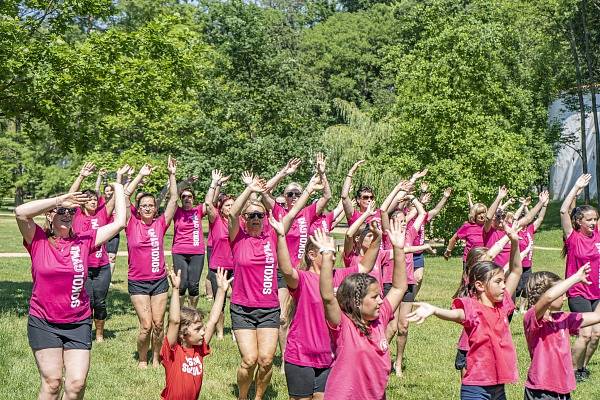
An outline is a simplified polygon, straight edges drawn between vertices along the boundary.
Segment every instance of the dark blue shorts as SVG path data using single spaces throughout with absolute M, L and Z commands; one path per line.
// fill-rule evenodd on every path
M 424 268 L 425 263 L 424 258 L 424 253 L 414 253 L 413 255 L 413 259 L 414 269 Z

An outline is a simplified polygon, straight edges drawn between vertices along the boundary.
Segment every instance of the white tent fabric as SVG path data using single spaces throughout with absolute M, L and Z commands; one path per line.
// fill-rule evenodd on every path
M 550 192 L 552 200 L 562 200 L 566 196 L 573 185 L 582 172 L 582 161 L 580 155 L 572 148 L 581 149 L 580 120 L 579 110 L 569 110 L 565 103 L 564 97 L 554 101 L 549 108 L 549 123 L 553 123 L 558 122 L 562 128 L 562 136 L 565 137 L 574 135 L 577 139 L 570 147 L 565 145 L 561 147 L 550 170 Z M 590 193 L 590 197 L 596 197 L 596 181 L 597 177 L 595 172 L 596 164 L 596 151 L 594 131 L 593 116 L 591 109 L 591 95 L 588 94 L 584 96 L 584 101 L 586 105 L 586 138 L 588 165 L 588 173 L 592 173 L 592 180 L 589 185 Z M 600 94 L 596 94 L 596 102 L 600 112 Z M 574 101 L 578 104 L 576 99 L 569 99 L 570 103 Z

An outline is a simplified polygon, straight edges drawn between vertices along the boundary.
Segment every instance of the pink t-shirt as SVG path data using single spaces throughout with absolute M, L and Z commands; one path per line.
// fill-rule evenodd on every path
M 325 388 L 324 398 L 330 400 L 360 399 L 365 400 L 379 400 L 385 398 L 385 391 L 391 368 L 391 362 L 388 344 L 385 333 L 387 325 L 393 317 L 393 310 L 388 300 L 384 299 L 379 312 L 379 317 L 370 323 L 370 333 L 368 337 L 362 334 L 349 317 L 342 312 L 340 324 L 335 327 L 328 324 L 334 344 L 335 358 Z
M 209 228 L 213 238 L 213 242 L 209 264 L 211 269 L 216 270 L 218 266 L 228 270 L 233 270 L 234 262 L 228 234 L 228 221 L 219 215 L 217 215 L 213 223 L 209 223 Z
M 84 288 L 88 273 L 87 259 L 95 244 L 96 236 L 96 230 L 91 230 L 77 233 L 74 237 L 65 239 L 58 237 L 55 241 L 55 246 L 50 243 L 43 229 L 36 225 L 34 236 L 30 245 L 23 241 L 25 247 L 31 256 L 33 285 L 29 311 L 30 315 L 34 316 L 52 323 L 69 323 L 78 322 L 91 317 L 89 298 Z
M 173 239 L 172 252 L 178 254 L 204 254 L 205 250 L 203 230 L 202 226 L 203 210 L 204 205 L 201 204 L 189 210 L 178 207 L 173 217 L 174 225 L 174 235 Z
M 466 261 L 469 251 L 474 247 L 479 247 L 483 246 L 483 226 L 473 223 L 469 222 L 465 222 L 456 232 L 457 238 L 465 241 L 465 245 L 463 253 L 463 261 Z
M 329 334 L 325 318 L 323 305 L 319 289 L 319 275 L 310 271 L 298 270 L 298 285 L 296 289 L 290 289 L 290 293 L 295 303 L 295 314 L 289 329 L 285 351 L 284 360 L 292 364 L 317 368 L 329 368 L 333 360 L 333 356 Z M 344 269 L 333 269 L 334 287 L 338 287 L 347 274 L 343 273 Z
M 359 273 L 358 264 L 355 265 L 347 268 L 335 268 L 334 270 L 333 279 L 334 293 L 336 293 L 338 288 L 342 283 L 345 278 L 350 275 L 357 273 Z
M 555 312 L 550 314 L 550 319 L 537 320 L 533 306 L 523 316 L 524 331 L 531 359 L 531 363 L 524 386 L 533 389 L 550 391 L 562 394 L 569 393 L 577 388 L 573 369 L 569 335 L 577 335 L 583 319 L 580 313 Z
M 372 220 L 376 220 L 380 222 L 381 222 L 381 210 L 377 208 L 375 215 L 370 216 L 366 218 L 365 223 L 369 224 Z M 353 223 L 364 213 L 358 210 L 354 210 L 354 211 L 349 221 L 347 221 L 349 226 L 353 224 Z
M 314 222 L 317 217 L 316 209 L 318 204 L 314 203 L 303 208 L 294 219 L 286 236 L 286 241 L 292 264 L 293 267 L 297 267 L 300 264 L 304 257 L 305 251 L 305 247 L 309 239 L 309 228 Z M 289 211 L 276 203 L 273 208 L 273 216 L 280 222 Z
M 272 308 L 279 307 L 277 281 L 277 272 L 278 268 L 276 250 L 277 237 L 274 230 L 265 231 L 258 237 L 249 236 L 241 226 L 237 235 L 231 244 L 234 263 L 234 279 L 231 299 L 231 303 L 243 306 L 261 308 Z
M 405 253 L 405 259 L 407 275 L 407 284 L 416 284 L 416 280 L 414 276 L 414 270 L 413 253 Z M 419 233 L 411 226 L 406 229 L 405 243 L 413 243 L 415 238 Z
M 125 230 L 127 238 L 128 258 L 129 269 L 128 272 L 128 279 L 138 281 L 151 281 L 160 279 L 166 276 L 164 256 L 164 237 L 168 227 L 164 214 L 153 220 L 153 222 L 148 226 L 135 216 L 131 217 Z
M 429 212 L 427 212 L 423 221 L 414 239 L 413 238 L 412 246 L 420 246 L 424 245 L 425 241 L 425 230 L 426 226 L 431 220 Z M 417 218 L 415 217 L 408 222 L 407 226 L 412 227 Z M 423 253 L 423 251 L 412 253 L 418 255 Z
M 385 282 L 384 277 L 385 271 L 390 269 L 390 250 L 379 250 L 375 263 L 372 269 L 369 273 L 369 275 L 373 276 L 379 283 L 382 289 Z M 351 253 L 351 254 L 343 256 L 343 261 L 346 268 L 355 268 L 358 272 L 358 267 L 364 256 Z M 390 281 L 391 284 L 391 278 Z
M 528 247 L 530 248 L 528 252 L 522 260 L 522 268 L 531 268 L 532 264 L 533 249 L 533 245 L 535 230 L 534 224 L 530 224 L 525 228 L 518 232 L 520 238 L 519 243 L 519 251 L 521 252 L 525 251 Z
M 72 227 L 75 232 L 82 232 L 90 230 L 96 230 L 100 227 L 106 225 L 111 222 L 112 216 L 108 216 L 106 210 L 106 204 L 103 197 L 98 197 L 98 205 L 94 215 L 86 215 L 81 208 L 77 208 L 73 218 Z M 99 246 L 95 248 L 89 253 L 87 263 L 89 268 L 98 268 L 109 264 L 109 260 L 105 242 Z
M 574 285 L 568 290 L 567 295 L 571 297 L 581 296 L 590 300 L 600 299 L 600 284 L 599 280 L 600 268 L 600 234 L 597 229 L 594 229 L 592 236 L 588 237 L 574 229 L 565 242 L 567 247 L 566 264 L 566 270 L 565 277 L 568 278 L 579 270 L 585 263 L 590 262 L 591 271 L 588 275 L 588 279 L 592 282 L 589 286 L 583 283 L 578 283 Z
M 482 234 L 484 245 L 485 247 L 490 248 L 498 241 L 505 236 L 505 232 L 501 230 L 491 227 L 487 233 L 483 230 Z M 497 256 L 493 260 L 498 266 L 504 267 L 508 262 L 510 258 L 511 245 L 509 241 Z
M 516 353 L 509 327 L 508 316 L 515 308 L 510 293 L 505 292 L 503 301 L 494 307 L 487 307 L 475 299 L 468 297 L 454 299 L 452 309 L 463 309 L 465 314 L 463 324 L 464 330 L 468 338 L 467 366 L 462 381 L 463 385 L 488 386 L 516 382 L 518 378 L 518 373 Z
M 323 214 L 317 217 L 310 227 L 309 230 L 309 235 L 314 235 L 314 232 L 318 229 L 323 229 L 327 233 L 331 231 L 334 220 L 334 213 L 333 211 Z

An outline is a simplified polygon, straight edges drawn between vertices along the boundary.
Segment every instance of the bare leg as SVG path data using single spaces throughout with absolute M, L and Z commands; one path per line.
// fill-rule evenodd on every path
M 95 341 L 99 343 L 104 341 L 104 330 L 105 320 L 99 320 L 95 319 L 94 322 L 95 323 L 96 337 Z
M 64 351 L 63 355 L 65 368 L 65 388 L 62 400 L 79 400 L 84 398 L 86 384 L 86 380 L 90 364 L 90 350 L 70 349 Z
M 224 314 L 222 311 L 221 313 L 218 320 L 216 325 L 217 333 L 217 338 L 218 340 L 222 340 L 224 336 Z
M 415 288 L 415 299 L 420 289 L 422 283 L 424 271 L 424 267 L 420 268 L 414 269 L 414 277 L 416 281 Z
M 591 334 L 591 338 L 587 346 L 583 364 L 583 367 L 586 368 L 590 361 L 598 346 L 599 341 L 600 337 L 600 324 L 590 326 L 592 330 Z
M 33 350 L 35 360 L 37 365 L 41 380 L 41 385 L 37 400 L 58 400 L 60 393 L 62 381 L 63 357 L 63 348 L 47 348 L 49 349 Z
M 255 400 L 261 400 L 271 379 L 273 358 L 277 348 L 277 343 L 278 329 L 274 328 L 257 328 L 258 354 L 258 370 L 256 378 L 256 389 Z
M 143 368 L 147 368 L 147 354 L 150 340 L 152 325 L 152 318 L 150 296 L 146 295 L 130 295 L 133 304 L 140 323 L 139 331 L 137 340 L 138 362 L 138 367 Z
M 254 377 L 258 356 L 257 330 L 247 329 L 240 329 L 234 331 L 234 333 L 241 357 L 241 362 L 237 372 L 237 381 L 239 393 L 238 399 L 243 400 L 247 400 L 250 386 Z
M 284 353 L 287 340 L 287 336 L 290 324 L 288 320 L 289 308 L 291 305 L 291 297 L 287 288 L 279 288 L 278 291 L 278 296 L 280 307 L 280 317 L 279 340 L 279 346 L 281 351 L 282 359 Z M 284 368 L 283 363 L 281 367 L 281 372 L 284 373 Z
M 398 328 L 397 345 L 397 353 L 396 357 L 395 366 L 396 375 L 400 377 L 402 376 L 402 363 L 403 357 L 408 335 L 408 321 L 406 318 L 407 314 L 411 312 L 412 306 L 411 302 L 406 303 L 402 302 L 399 308 Z
M 152 339 L 153 367 L 160 367 L 160 350 L 162 345 L 164 330 L 164 318 L 168 297 L 168 293 L 166 292 L 161 294 L 150 297 L 152 320 Z

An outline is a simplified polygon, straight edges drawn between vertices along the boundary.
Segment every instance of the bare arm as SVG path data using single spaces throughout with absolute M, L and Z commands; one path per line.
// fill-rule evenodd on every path
M 452 188 L 446 188 L 444 191 L 442 198 L 440 200 L 433 209 L 428 212 L 430 219 L 432 219 L 436 217 L 441 211 L 446 204 L 452 192 Z
M 423 323 L 429 316 L 433 315 L 443 320 L 455 322 L 461 324 L 465 318 L 464 309 L 454 309 L 452 310 L 444 309 L 431 305 L 427 303 L 413 303 L 420 307 L 407 315 L 407 319 L 411 322 L 419 324 Z
M 275 220 L 271 212 L 269 216 L 269 222 L 273 228 L 277 233 L 278 238 L 277 243 L 277 252 L 278 268 L 282 273 L 288 287 L 295 290 L 298 286 L 299 280 L 299 275 L 297 270 L 292 265 L 285 237 L 285 230 L 282 222 Z
M 211 183 L 205 197 L 204 202 L 204 206 L 207 211 L 209 222 L 213 223 L 217 216 L 218 211 L 214 205 L 214 196 L 219 180 L 222 176 L 221 170 L 213 170 L 211 176 Z
M 321 189 L 323 188 L 318 184 L 319 176 L 315 174 L 311 179 L 307 187 L 303 191 L 301 195 L 295 203 L 291 210 L 282 218 L 282 221 L 286 235 L 289 230 L 293 222 L 297 215 L 303 208 L 306 204 L 310 196 L 316 188 Z
M 588 275 L 591 269 L 589 263 L 587 263 L 578 270 L 579 271 L 568 278 L 560 281 L 553 285 L 543 294 L 540 297 L 534 306 L 537 320 L 539 320 L 543 317 L 553 301 L 563 295 L 574 285 L 581 282 L 588 284 L 592 284 L 588 279 Z
M 171 222 L 177 209 L 178 196 L 178 192 L 176 178 L 176 160 L 170 156 L 168 158 L 169 186 L 169 198 L 164 212 L 165 220 L 166 225 L 169 225 Z
M 496 198 L 490 206 L 487 211 L 486 216 L 486 220 L 484 224 L 484 231 L 488 233 L 492 226 L 492 222 L 499 205 L 503 198 L 508 194 L 508 190 L 504 185 L 498 189 L 498 193 Z
M 547 208 L 548 202 L 547 200 L 542 206 L 542 207 L 535 221 L 534 222 L 534 231 L 538 231 L 540 227 L 543 222 Z
M 506 235 L 509 237 L 511 244 L 509 271 L 508 275 L 506 278 L 505 283 L 506 289 L 511 296 L 515 293 L 523 271 L 522 267 L 521 256 L 519 248 L 519 238 L 515 230 L 507 226 L 505 227 Z
M 123 186 L 117 182 L 113 183 L 114 191 L 113 197 L 115 200 L 115 214 L 112 222 L 97 229 L 96 236 L 95 246 L 98 246 L 112 238 L 121 230 L 126 226 L 126 209 L 124 191 Z
M 180 322 L 180 301 L 179 288 L 181 280 L 181 269 L 176 273 L 169 267 L 169 280 L 171 281 L 172 289 L 171 299 L 169 309 L 169 315 L 168 326 L 166 335 L 169 346 L 173 346 L 178 341 Z
M 519 226 L 525 227 L 532 223 L 535 216 L 539 213 L 542 208 L 543 204 L 549 199 L 549 195 L 547 191 L 545 191 L 539 194 L 539 200 L 535 207 L 530 210 L 525 217 L 519 220 Z
M 394 263 L 392 281 L 392 287 L 385 298 L 389 301 L 393 311 L 397 309 L 401 302 L 408 287 L 405 256 L 404 249 L 405 241 L 406 225 L 395 220 L 390 222 L 390 228 L 387 233 L 393 246 L 393 253 Z
M 591 174 L 582 174 L 577 180 L 575 184 L 569 193 L 565 198 L 561 206 L 560 211 L 561 219 L 561 223 L 563 230 L 564 238 L 569 237 L 573 230 L 570 213 L 571 209 L 570 207 L 572 203 L 575 203 L 577 194 L 579 191 L 587 186 L 591 180 Z
M 208 322 L 206 323 L 204 339 L 207 344 L 209 344 L 213 336 L 224 304 L 226 293 L 233 278 L 233 277 L 228 280 L 225 270 L 219 267 L 216 273 L 217 284 L 218 288 L 216 296 L 209 315 Z
M 257 176 L 255 176 L 251 173 L 246 171 L 242 173 L 242 180 L 246 187 L 242 193 L 237 197 L 232 206 L 228 218 L 228 229 L 230 241 L 233 241 L 239 232 L 239 218 L 243 209 L 252 192 L 257 192 L 261 193 L 266 190 L 264 181 Z
M 322 263 L 320 272 L 319 285 L 320 292 L 323 303 L 326 319 L 332 326 L 336 327 L 340 324 L 342 311 L 341 310 L 334 293 L 333 281 L 334 251 L 335 242 L 332 237 L 325 235 L 323 231 L 318 229 L 310 239 L 319 249 L 322 255 Z
M 76 192 L 78 192 L 84 179 L 90 175 L 93 171 L 95 167 L 95 165 L 94 164 L 90 162 L 86 162 L 81 169 L 79 174 L 71 186 L 69 190 L 69 193 Z
M 455 247 L 458 240 L 457 234 L 455 233 L 449 240 L 446 250 L 444 252 L 443 256 L 446 261 L 450 259 L 451 254 Z
M 346 232 L 344 240 L 344 254 L 348 255 L 351 253 L 354 246 L 354 237 L 363 224 L 369 216 L 374 215 L 373 207 L 372 202 L 366 211 L 351 225 L 349 227 Z
M 425 220 L 426 214 L 426 212 L 419 200 L 414 197 L 413 197 L 411 201 L 414 204 L 417 211 L 417 215 L 415 220 L 413 224 L 414 230 L 419 231 Z
M 288 162 L 277 174 L 267 181 L 265 195 L 263 195 L 261 200 L 267 209 L 269 210 L 273 208 L 275 201 L 271 194 L 274 188 L 279 184 L 281 180 L 295 172 L 301 163 L 301 159 L 295 158 L 288 161 Z
M 97 178 L 95 184 L 95 189 L 94 189 L 97 196 L 100 197 L 101 193 L 101 187 L 100 187 L 104 177 L 106 176 L 107 171 L 105 168 L 101 168 L 98 172 Z
M 369 225 L 369 229 L 373 236 L 373 240 L 371 242 L 369 247 L 363 256 L 359 264 L 359 272 L 363 273 L 367 273 L 371 272 L 374 267 L 379 253 L 381 241 L 382 233 L 377 225 L 377 221 L 372 221 Z
M 349 223 L 351 219 L 354 212 L 354 208 L 350 199 L 349 194 L 352 183 L 352 179 L 354 174 L 360 165 L 362 165 L 366 160 L 359 160 L 351 167 L 346 176 L 343 183 L 341 193 L 341 198 L 344 211 L 347 220 Z
M 326 162 L 325 157 L 322 153 L 318 153 L 316 157 L 316 170 L 323 188 L 322 196 L 317 201 L 316 213 L 318 216 L 322 215 L 326 207 L 332 196 L 330 186 L 327 179 L 325 172 Z

